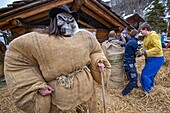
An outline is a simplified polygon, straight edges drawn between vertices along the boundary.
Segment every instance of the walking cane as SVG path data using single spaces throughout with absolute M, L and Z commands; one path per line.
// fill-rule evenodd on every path
M 104 79 L 104 72 L 103 74 L 104 70 L 104 64 L 102 63 L 98 63 L 99 68 L 101 77 L 102 89 L 103 105 L 104 109 L 104 111 L 103 109 L 104 113 L 106 113 L 106 105 L 105 96 L 105 92 Z

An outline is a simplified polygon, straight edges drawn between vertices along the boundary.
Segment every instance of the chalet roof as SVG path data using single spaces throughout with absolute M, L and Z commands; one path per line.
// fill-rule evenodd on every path
M 128 28 L 129 30 L 133 29 L 133 27 L 118 15 L 115 12 L 111 11 L 111 8 L 105 4 L 100 0 L 19 0 L 21 1 L 16 1 L 11 4 L 8 4 L 7 7 L 0 8 L 0 30 L 5 30 L 17 27 L 18 26 L 36 27 L 37 26 L 49 26 L 49 22 L 48 11 L 52 8 L 60 6 L 58 5 L 67 4 L 73 11 L 77 11 L 80 17 L 78 21 L 80 28 L 99 29 L 111 30 L 113 29 L 118 32 L 121 32 L 123 29 Z
M 130 14 L 128 15 L 123 17 L 124 19 L 136 29 L 138 29 L 140 24 L 146 21 L 137 13 L 132 13 L 134 14 Z
M 133 19 L 134 20 L 138 22 L 145 22 L 145 20 L 137 13 L 132 13 L 134 14 L 130 14 L 128 15 L 123 17 L 124 19 L 128 21 Z

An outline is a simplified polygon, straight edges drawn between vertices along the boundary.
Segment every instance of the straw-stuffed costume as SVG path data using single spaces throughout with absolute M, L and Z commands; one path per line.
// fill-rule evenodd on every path
M 28 113 L 46 113 L 75 112 L 87 113 L 88 110 L 91 113 L 97 113 L 95 99 L 94 78 L 99 84 L 101 79 L 100 76 L 100 72 L 98 66 L 98 62 L 103 62 L 104 67 L 105 82 L 110 74 L 110 65 L 103 53 L 99 43 L 93 34 L 87 31 L 83 30 L 79 30 L 76 22 L 77 18 L 77 13 L 71 11 L 64 5 L 59 8 L 54 8 L 50 10 L 49 15 L 51 19 L 49 34 L 41 34 L 37 32 L 32 32 L 21 36 L 13 40 L 10 44 L 6 54 L 5 61 L 5 74 L 7 82 L 8 87 L 11 93 L 13 101 L 14 101 L 17 107 Z

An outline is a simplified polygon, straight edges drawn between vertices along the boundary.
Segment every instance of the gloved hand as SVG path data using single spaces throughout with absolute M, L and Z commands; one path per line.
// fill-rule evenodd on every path
M 139 50 L 135 53 L 137 57 L 139 57 L 143 55 L 146 55 L 146 51 L 144 50 Z

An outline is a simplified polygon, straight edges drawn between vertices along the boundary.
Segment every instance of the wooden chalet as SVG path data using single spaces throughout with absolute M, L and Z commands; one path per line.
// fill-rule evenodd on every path
M 0 29 L 1 31 L 10 30 L 12 34 L 12 38 L 15 38 L 21 35 L 32 31 L 38 28 L 44 28 L 48 27 L 50 21 L 48 15 L 48 11 L 52 8 L 60 6 L 58 5 L 66 4 L 69 6 L 72 11 L 74 11 L 78 12 L 80 19 L 79 17 L 78 23 L 80 28 L 84 28 L 95 33 L 99 42 L 101 42 L 108 38 L 107 36 L 108 36 L 109 31 L 113 29 L 117 32 L 121 32 L 122 30 L 126 28 L 130 31 L 130 30 L 134 28 L 128 23 L 125 21 L 118 15 L 114 12 L 110 10 L 112 9 L 106 5 L 100 0 L 22 0 L 20 1 L 16 1 L 11 4 L 9 4 L 5 7 L 0 9 Z
M 136 29 L 138 29 L 140 24 L 146 21 L 138 14 L 136 13 L 132 14 L 131 14 L 124 17 L 124 19 Z

